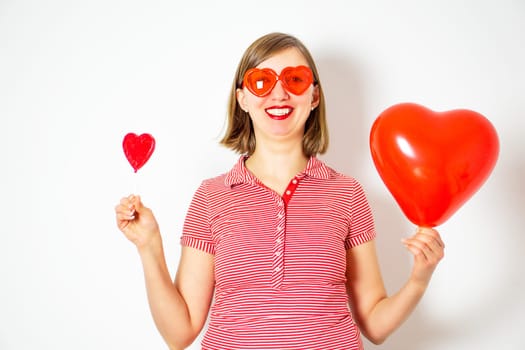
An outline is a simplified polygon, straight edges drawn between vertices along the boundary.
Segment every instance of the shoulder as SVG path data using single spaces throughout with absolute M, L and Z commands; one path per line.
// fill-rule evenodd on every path
M 213 208 L 220 206 L 218 205 L 227 201 L 229 189 L 224 182 L 225 174 L 220 175 L 202 180 L 196 190 L 195 190 L 193 195 L 191 207 L 200 208 L 199 210 L 208 212 Z
M 206 178 L 202 180 L 198 189 L 198 192 L 212 194 L 225 194 L 231 192 L 232 187 L 236 184 L 246 182 L 246 171 L 244 171 L 244 164 L 242 156 L 233 167 L 228 171 L 212 177 Z
M 325 170 L 327 175 L 326 180 L 333 185 L 341 189 L 356 190 L 362 191 L 363 186 L 362 186 L 361 182 L 354 177 L 350 175 L 341 172 L 330 166 L 323 163 L 323 166 Z
M 224 173 L 222 174 L 208 178 L 202 180 L 198 189 L 198 191 L 208 193 L 221 192 L 225 191 L 229 189 L 229 185 L 228 187 L 225 182 L 227 174 L 228 173 Z

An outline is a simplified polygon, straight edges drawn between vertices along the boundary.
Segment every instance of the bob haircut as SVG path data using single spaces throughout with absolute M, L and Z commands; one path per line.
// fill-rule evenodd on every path
M 256 40 L 248 47 L 239 63 L 231 89 L 229 98 L 227 118 L 227 128 L 223 137 L 220 141 L 221 144 L 241 154 L 249 155 L 253 154 L 256 144 L 255 136 L 251 119 L 248 113 L 239 106 L 236 96 L 236 90 L 242 87 L 244 73 L 272 56 L 290 48 L 297 48 L 306 59 L 314 77 L 314 85 L 318 87 L 319 93 L 319 105 L 311 111 L 305 125 L 303 140 L 303 151 L 305 156 L 309 157 L 325 153 L 328 147 L 328 130 L 326 121 L 325 100 L 317 69 L 311 54 L 302 42 L 294 36 L 283 33 L 274 32 L 265 35 Z

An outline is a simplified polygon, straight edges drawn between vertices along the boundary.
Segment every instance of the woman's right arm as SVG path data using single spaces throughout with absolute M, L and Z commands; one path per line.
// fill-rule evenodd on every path
M 194 341 L 204 326 L 212 299 L 214 286 L 213 267 L 213 255 L 188 247 L 183 247 L 180 261 L 175 280 L 172 281 L 166 262 L 159 227 L 150 209 L 143 206 L 139 196 L 131 196 L 122 199 L 120 203 L 116 208 L 117 224 L 126 237 L 136 245 L 142 262 L 149 304 L 154 321 L 161 335 L 172 350 L 184 349 Z

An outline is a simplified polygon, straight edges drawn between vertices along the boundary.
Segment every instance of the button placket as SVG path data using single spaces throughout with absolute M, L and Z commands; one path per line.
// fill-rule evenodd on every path
M 282 196 L 282 198 L 284 201 L 286 205 L 287 205 L 294 193 L 299 183 L 299 178 L 296 176 L 291 180 Z
M 296 190 L 301 178 L 297 176 L 291 180 L 282 196 L 277 198 L 277 222 L 276 227 L 272 261 L 272 287 L 275 289 L 279 289 L 283 287 L 285 264 L 286 220 L 286 212 L 288 204 L 295 191 Z
M 275 238 L 273 252 L 272 269 L 272 288 L 276 289 L 280 289 L 282 287 L 284 276 L 285 235 L 286 225 L 286 217 L 284 201 L 281 199 L 279 199 L 278 206 L 276 231 L 275 232 Z

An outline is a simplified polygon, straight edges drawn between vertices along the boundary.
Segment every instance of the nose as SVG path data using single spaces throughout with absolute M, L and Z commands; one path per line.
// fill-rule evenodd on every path
M 273 98 L 276 99 L 282 100 L 288 98 L 289 96 L 288 92 L 284 87 L 283 82 L 282 84 L 281 80 L 278 80 L 271 93 Z

